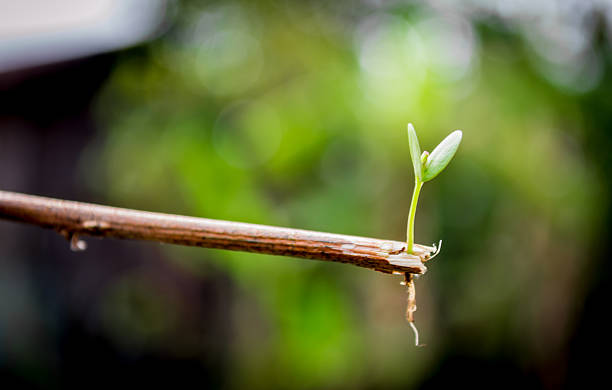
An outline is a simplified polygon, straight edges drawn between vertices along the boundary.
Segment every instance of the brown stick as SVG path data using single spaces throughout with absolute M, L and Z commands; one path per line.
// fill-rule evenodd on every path
M 83 235 L 156 241 L 175 244 L 242 251 L 348 263 L 386 273 L 406 273 L 423 274 L 427 270 L 423 264 L 435 251 L 434 247 L 415 245 L 415 254 L 407 254 L 405 250 L 406 244 L 401 242 L 302 230 L 175 215 L 140 211 L 36 196 L 11 192 L 0 191 L 0 218 L 23 222 L 54 229 L 73 241 L 76 235 Z

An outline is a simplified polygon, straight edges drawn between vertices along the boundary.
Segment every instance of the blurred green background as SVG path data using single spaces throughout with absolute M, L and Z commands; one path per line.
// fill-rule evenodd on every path
M 56 301 L 69 308 L 71 320 L 45 318 L 37 278 L 13 290 L 30 310 L 18 327 L 11 322 L 14 300 L 0 307 L 6 373 L 44 386 L 68 383 L 58 367 L 70 369 L 56 334 L 48 331 L 49 321 L 61 329 L 76 320 L 77 330 L 105 345 L 106 357 L 88 348 L 100 367 L 119 356 L 127 367 L 135 363 L 151 381 L 163 372 L 178 381 L 187 364 L 196 384 L 227 388 L 396 388 L 447 385 L 477 374 L 476 383 L 502 379 L 498 386 L 557 387 L 578 382 L 582 369 L 595 346 L 585 340 L 598 316 L 586 310 L 589 297 L 603 301 L 601 288 L 608 273 L 606 240 L 612 218 L 610 213 L 612 94 L 610 35 L 612 8 L 604 2 L 395 2 L 183 1 L 168 4 L 166 25 L 152 41 L 114 54 L 86 109 L 95 132 L 76 152 L 71 197 L 130 208 L 398 240 L 403 240 L 413 182 L 405 124 L 414 123 L 423 150 L 430 150 L 452 130 L 463 129 L 464 138 L 456 156 L 444 173 L 423 188 L 416 221 L 416 242 L 429 245 L 443 239 L 443 250 L 417 284 L 417 322 L 425 348 L 414 348 L 412 334 L 404 317 L 406 294 L 398 278 L 346 265 L 233 252 L 132 243 L 115 243 L 102 254 L 111 261 L 93 266 L 87 259 L 108 244 L 91 240 L 90 250 L 66 261 L 69 275 L 50 284 L 68 286 Z M 43 238 L 67 252 L 68 246 L 47 231 Z M 15 336 L 28 328 L 33 336 L 21 342 Z M 131 370 L 114 368 L 109 375 L 119 378 Z M 44 258 L 44 249 L 26 256 Z M 139 365 L 154 355 L 156 364 Z M 41 195 L 62 195 L 60 188 Z M 3 232 L 16 227 L 3 222 Z M 23 256 L 17 247 L 12 258 Z

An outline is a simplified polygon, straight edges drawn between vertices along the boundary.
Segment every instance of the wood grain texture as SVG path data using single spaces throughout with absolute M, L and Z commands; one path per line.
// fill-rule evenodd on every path
M 402 242 L 278 227 L 141 211 L 36 196 L 12 192 L 0 191 L 0 218 L 32 224 L 53 229 L 72 239 L 77 235 L 81 235 L 155 241 L 183 245 L 251 252 L 346 263 L 386 273 L 407 273 L 422 274 L 426 272 L 424 262 L 432 256 L 437 248 L 415 244 L 415 254 L 407 254 L 405 250 L 406 244 Z

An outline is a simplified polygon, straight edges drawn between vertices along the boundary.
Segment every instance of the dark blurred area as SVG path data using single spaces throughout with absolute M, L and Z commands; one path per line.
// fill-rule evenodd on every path
M 462 385 L 503 388 L 574 388 L 606 383 L 605 352 L 611 343 L 605 329 L 612 276 L 608 240 L 612 219 L 612 4 L 600 1 L 332 1 L 58 1 L 53 5 L 29 0 L 0 3 L 0 189 L 154 211 L 403 240 L 413 182 L 405 126 L 414 122 L 423 150 L 429 150 L 455 128 L 464 130 L 464 140 L 448 169 L 423 189 L 416 222 L 417 243 L 444 242 L 441 253 L 417 282 L 417 322 L 426 348 L 416 348 L 404 315 L 406 295 L 399 278 L 340 264 L 130 241 L 87 238 L 88 250 L 74 254 L 59 233 L 0 220 L 0 385 L 4 388 L 106 388 L 113 385 L 224 388 L 432 388 Z

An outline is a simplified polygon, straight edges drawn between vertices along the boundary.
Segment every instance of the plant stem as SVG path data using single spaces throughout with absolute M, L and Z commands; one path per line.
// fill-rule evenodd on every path
M 414 225 L 417 205 L 420 192 L 423 182 L 415 177 L 415 183 L 414 190 L 412 198 L 407 226 L 407 253 L 413 253 L 414 239 Z
M 0 220 L 7 219 L 54 229 L 69 239 L 73 250 L 82 250 L 86 247 L 79 237 L 92 236 L 155 241 L 183 245 L 251 252 L 348 263 L 386 273 L 407 273 L 421 274 L 427 271 L 423 263 L 435 252 L 435 248 L 415 244 L 415 254 L 403 253 L 404 243 L 393 241 L 295 229 L 149 212 L 55 199 L 4 191 L 0 190 Z

